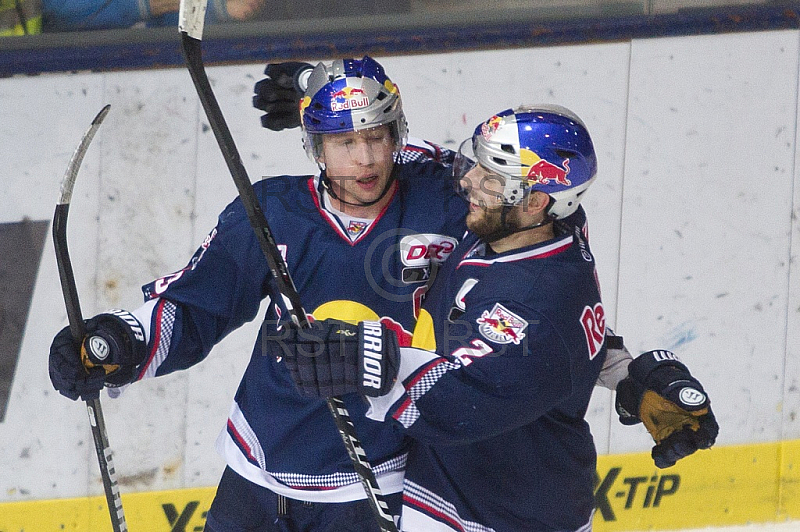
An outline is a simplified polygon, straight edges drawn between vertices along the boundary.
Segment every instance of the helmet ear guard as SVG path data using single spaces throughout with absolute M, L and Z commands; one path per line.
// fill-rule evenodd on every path
M 535 105 L 509 109 L 495 115 L 477 127 L 470 142 L 464 141 L 456 158 L 466 158 L 476 161 L 489 172 L 502 176 L 505 181 L 502 194 L 503 204 L 510 206 L 517 205 L 525 199 L 531 191 L 541 191 L 551 196 L 551 204 L 547 211 L 552 218 L 564 219 L 576 211 L 583 195 L 596 177 L 596 158 L 591 138 L 583 122 L 571 110 L 555 105 Z M 457 168 L 466 166 L 457 164 L 454 168 L 456 178 L 460 179 L 464 174 L 458 174 Z

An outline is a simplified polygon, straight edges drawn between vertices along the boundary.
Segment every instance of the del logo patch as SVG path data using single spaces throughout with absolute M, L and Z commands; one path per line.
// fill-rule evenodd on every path
M 455 248 L 457 244 L 457 239 L 444 235 L 424 233 L 410 235 L 404 236 L 400 241 L 401 262 L 406 266 L 413 267 L 421 267 L 429 265 L 430 261 L 440 263 L 447 259 L 450 254 Z
M 355 238 L 361 235 L 368 226 L 367 222 L 351 220 L 347 228 L 348 235 L 352 238 Z
M 518 345 L 525 336 L 524 330 L 528 327 L 528 322 L 524 320 L 500 304 L 496 303 L 491 311 L 484 311 L 481 317 L 476 320 L 479 325 L 479 331 L 484 337 L 497 344 L 507 344 L 511 343 Z

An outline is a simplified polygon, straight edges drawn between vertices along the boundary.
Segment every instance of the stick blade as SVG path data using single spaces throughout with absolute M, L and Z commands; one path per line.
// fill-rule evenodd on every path
M 61 183 L 60 198 L 57 205 L 69 204 L 71 201 L 72 192 L 79 169 L 86 152 L 96 132 L 104 120 L 110 109 L 110 104 L 107 104 L 100 110 L 83 136 L 72 156 Z

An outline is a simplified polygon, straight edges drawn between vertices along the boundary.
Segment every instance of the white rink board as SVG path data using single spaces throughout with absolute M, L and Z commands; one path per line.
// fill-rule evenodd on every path
M 523 103 L 557 103 L 572 108 L 587 122 L 598 152 L 600 175 L 585 201 L 609 320 L 633 351 L 670 347 L 685 359 L 710 392 L 721 427 L 720 445 L 800 439 L 797 411 L 800 406 L 800 291 L 795 257 L 800 246 L 800 188 L 797 177 L 798 30 L 744 34 L 651 39 L 622 43 L 378 58 L 402 92 L 412 134 L 455 148 L 481 120 L 500 110 Z M 141 302 L 140 285 L 182 267 L 236 192 L 185 68 L 136 72 L 60 74 L 0 79 L 0 158 L 5 166 L 0 224 L 51 218 L 62 174 L 83 131 L 106 102 L 113 106 L 85 159 L 77 184 L 69 221 L 70 247 L 85 316 L 116 306 L 135 309 Z M 102 399 L 123 493 L 215 485 L 224 466 L 212 447 L 251 351 L 257 322 L 228 337 L 203 364 L 181 374 L 134 385 L 118 400 Z M 47 351 L 51 338 L 66 322 L 50 240 L 43 254 L 5 420 L 0 427 L 0 502 L 102 494 L 85 408 L 54 393 L 47 375 Z M 250 105 L 253 84 L 262 77 L 264 64 L 212 67 L 207 70 L 251 179 L 283 173 L 309 173 L 316 169 L 302 152 L 299 131 L 276 133 L 260 129 L 259 112 Z M 614 418 L 610 392 L 598 390 L 589 414 L 600 453 L 644 452 L 652 445 L 642 428 L 622 428 Z

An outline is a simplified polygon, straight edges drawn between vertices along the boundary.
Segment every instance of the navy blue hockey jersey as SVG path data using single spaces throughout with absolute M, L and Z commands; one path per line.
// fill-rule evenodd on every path
M 593 489 L 596 455 L 590 429 L 583 417 L 605 356 L 605 318 L 595 275 L 595 263 L 581 230 L 584 218 L 582 210 L 568 220 L 579 225 L 565 227 L 561 236 L 535 245 L 497 254 L 486 254 L 486 246 L 470 233 L 441 268 L 426 299 L 414 333 L 413 348 L 402 349 L 399 381 L 389 395 L 370 400 L 374 419 L 393 419 L 416 440 L 409 455 L 405 479 L 402 523 L 403 531 L 517 531 L 580 530 L 588 524 L 594 508 Z
M 217 446 L 230 467 L 253 482 L 295 499 L 324 502 L 339 502 L 364 498 L 363 490 L 324 401 L 300 396 L 283 364 L 263 354 L 261 335 L 274 331 L 280 313 L 268 266 L 238 198 L 219 217 L 218 223 L 184 269 L 144 286 L 145 299 L 155 301 L 151 324 L 151 355 L 139 378 L 165 374 L 189 367 L 203 359 L 218 341 L 245 322 L 255 318 L 263 298 L 272 298 L 265 320 Z M 465 202 L 454 193 L 449 167 L 428 160 L 414 161 L 414 149 L 409 147 L 397 169 L 397 187 L 387 207 L 369 227 L 345 225 L 323 206 L 319 177 L 280 176 L 263 180 L 253 186 L 306 310 L 316 319 L 335 318 L 348 321 L 379 320 L 394 329 L 408 346 L 430 270 L 428 263 L 445 259 L 464 233 Z M 406 456 L 403 433 L 394 426 L 365 418 L 366 402 L 354 393 L 343 398 L 384 493 L 400 492 Z

